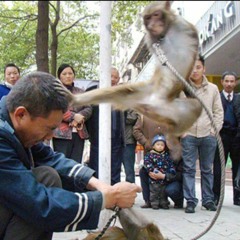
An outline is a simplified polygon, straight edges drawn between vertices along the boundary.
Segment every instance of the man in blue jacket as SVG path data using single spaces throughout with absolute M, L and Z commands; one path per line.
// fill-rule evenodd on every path
M 4 96 L 8 94 L 13 86 L 14 86 L 19 79 L 20 77 L 20 71 L 19 67 L 14 64 L 15 63 L 9 63 L 5 65 L 4 70 L 4 76 L 5 80 L 3 84 L 0 84 L 0 99 Z
M 18 81 L 9 94 L 3 97 L 0 103 L 0 218 L 0 239 L 9 240 L 17 240 L 21 239 L 28 240 L 38 239 L 45 240 L 52 239 L 52 232 L 74 231 L 85 229 L 97 229 L 100 211 L 104 208 L 110 208 L 117 206 L 122 208 L 131 207 L 136 199 L 136 193 L 142 191 L 139 186 L 124 181 L 111 186 L 93 177 L 93 170 L 65 157 L 62 153 L 53 152 L 51 148 L 43 143 L 44 140 L 51 140 L 54 130 L 60 123 L 68 105 L 67 98 L 54 89 L 57 80 L 52 75 L 41 72 L 36 72 L 27 75 Z

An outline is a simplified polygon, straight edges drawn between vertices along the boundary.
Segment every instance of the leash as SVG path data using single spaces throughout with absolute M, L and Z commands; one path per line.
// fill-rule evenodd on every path
M 112 221 L 115 220 L 116 223 L 116 219 L 118 215 L 120 210 L 122 209 L 118 207 L 115 207 L 113 211 L 115 212 L 108 221 L 107 223 L 101 232 L 95 239 L 96 240 L 102 239 L 101 238 L 105 233 L 106 231 L 109 227 Z
M 215 132 L 219 150 L 220 161 L 221 165 L 221 184 L 219 201 L 216 213 L 214 217 L 207 228 L 191 240 L 196 240 L 198 239 L 207 233 L 212 227 L 215 223 L 221 211 L 224 198 L 225 184 L 225 158 L 223 144 L 215 123 L 213 118 L 211 114 L 204 103 L 195 93 L 194 89 L 177 71 L 169 62 L 163 51 L 160 46 L 160 42 L 158 42 L 153 44 L 153 48 L 155 49 L 155 53 L 163 66 L 167 66 L 177 77 L 183 84 L 186 89 L 190 95 L 198 100 L 206 112 L 211 122 Z

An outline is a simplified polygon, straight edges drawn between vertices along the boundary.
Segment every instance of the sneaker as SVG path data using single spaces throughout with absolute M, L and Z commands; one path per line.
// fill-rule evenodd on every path
M 217 209 L 217 208 L 214 202 L 209 202 L 204 205 L 202 206 L 205 208 L 207 209 L 205 210 L 212 211 L 216 211 Z
M 151 203 L 149 202 L 145 202 L 145 204 L 140 206 L 142 208 L 151 208 Z
M 187 205 L 185 209 L 185 213 L 195 213 L 195 204 L 191 202 L 187 203 Z

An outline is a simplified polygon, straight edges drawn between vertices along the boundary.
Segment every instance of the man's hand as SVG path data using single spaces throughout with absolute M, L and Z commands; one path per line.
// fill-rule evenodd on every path
M 119 182 L 112 186 L 114 194 L 116 200 L 115 205 L 121 208 L 127 208 L 132 207 L 135 202 L 135 198 L 137 197 L 137 193 L 141 192 L 142 191 L 141 187 L 133 183 L 125 182 Z M 107 203 L 107 198 L 106 200 L 106 205 Z
M 151 142 L 148 140 L 144 143 L 144 148 L 146 152 L 151 150 L 152 148 Z
M 89 182 L 87 188 L 91 190 L 97 190 L 101 192 L 102 192 L 104 200 L 104 206 L 102 207 L 106 208 L 111 209 L 117 206 L 121 208 L 127 208 L 132 207 L 135 201 L 136 196 L 137 198 L 137 193 L 142 191 L 141 187 L 133 183 L 125 182 L 119 182 L 112 186 L 103 182 L 98 179 L 94 177 L 92 177 Z

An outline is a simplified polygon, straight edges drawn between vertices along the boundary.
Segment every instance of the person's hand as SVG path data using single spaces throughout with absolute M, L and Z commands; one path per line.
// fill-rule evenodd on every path
M 74 127 L 78 130 L 82 130 L 83 128 L 83 122 L 81 123 L 76 122 L 78 121 L 73 120 L 69 125 L 69 126 Z
M 74 121 L 75 121 L 79 124 L 83 124 L 85 119 L 86 118 L 82 115 L 77 113 L 74 115 Z
M 146 141 L 144 144 L 144 147 L 145 151 L 150 151 L 152 149 L 152 145 L 151 145 L 150 141 Z
M 115 205 L 121 208 L 128 208 L 132 207 L 135 202 L 136 196 L 137 198 L 137 193 L 141 192 L 142 190 L 142 188 L 134 183 L 124 182 L 119 182 L 112 186 L 116 200 Z M 107 204 L 107 199 L 106 202 Z
M 161 171 L 157 172 L 159 173 L 149 172 L 149 176 L 153 179 L 156 180 L 161 179 L 165 179 L 165 173 L 164 175 Z
M 106 208 L 111 209 L 117 206 L 121 208 L 127 208 L 132 207 L 135 201 L 136 196 L 137 198 L 137 193 L 142 191 L 141 187 L 133 183 L 125 182 L 119 182 L 112 186 L 103 182 L 98 179 L 94 177 L 92 177 L 89 181 L 88 186 L 87 184 L 87 189 L 92 190 L 97 190 L 102 192 L 105 201 L 103 207 Z
M 187 136 L 187 133 L 183 133 L 180 137 L 181 138 L 183 138 Z

